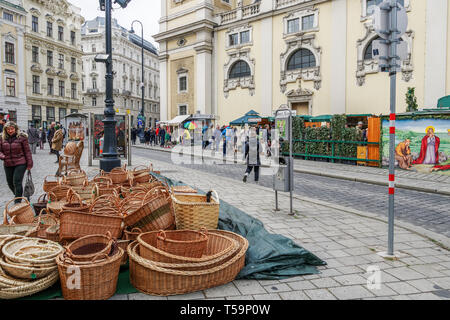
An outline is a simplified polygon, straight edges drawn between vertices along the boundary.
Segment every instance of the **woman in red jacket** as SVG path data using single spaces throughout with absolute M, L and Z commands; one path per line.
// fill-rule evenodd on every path
M 19 131 L 18 127 L 15 123 L 10 121 L 4 127 L 2 136 L 0 138 L 0 160 L 4 160 L 4 168 L 8 185 L 9 187 L 16 197 L 22 197 L 23 193 L 23 188 L 22 184 L 24 175 L 27 170 L 31 170 L 33 166 L 33 162 L 30 147 L 28 143 L 28 136 L 24 133 Z M 18 203 L 22 201 L 19 199 L 14 202 Z

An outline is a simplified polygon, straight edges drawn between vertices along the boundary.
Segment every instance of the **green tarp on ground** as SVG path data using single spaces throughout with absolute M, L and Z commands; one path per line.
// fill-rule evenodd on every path
M 251 279 L 266 280 L 283 279 L 295 276 L 320 273 L 315 266 L 327 265 L 326 263 L 305 249 L 301 247 L 291 240 L 281 235 L 271 234 L 265 229 L 262 222 L 226 202 L 222 200 L 220 202 L 219 229 L 231 231 L 241 235 L 249 241 L 249 247 L 246 254 L 245 265 L 237 277 L 237 279 Z M 120 271 L 116 294 L 126 294 L 139 292 L 131 285 L 129 279 L 129 270 L 126 266 L 122 266 Z M 44 300 L 58 298 L 62 297 L 59 281 L 53 287 L 32 296 L 23 298 L 23 299 Z M 161 180 L 165 180 L 170 186 L 175 185 L 187 185 L 180 181 L 174 181 L 163 176 L 154 174 L 154 176 Z M 199 193 L 205 193 L 199 189 Z

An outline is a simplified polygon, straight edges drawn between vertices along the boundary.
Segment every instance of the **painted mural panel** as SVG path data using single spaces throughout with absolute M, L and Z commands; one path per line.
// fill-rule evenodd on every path
M 424 173 L 441 174 L 450 175 L 450 118 L 446 119 L 439 118 L 419 119 L 400 119 L 396 119 L 396 133 L 395 152 L 396 166 L 402 169 Z M 383 120 L 382 125 L 382 134 L 383 150 L 382 159 L 383 166 L 389 166 L 389 120 Z

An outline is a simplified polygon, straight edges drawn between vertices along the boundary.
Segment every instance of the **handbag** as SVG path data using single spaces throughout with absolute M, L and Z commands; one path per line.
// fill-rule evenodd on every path
M 31 170 L 28 170 L 27 173 L 26 183 L 25 183 L 23 196 L 29 199 L 30 197 L 34 195 L 35 191 L 35 189 L 34 184 L 32 180 Z

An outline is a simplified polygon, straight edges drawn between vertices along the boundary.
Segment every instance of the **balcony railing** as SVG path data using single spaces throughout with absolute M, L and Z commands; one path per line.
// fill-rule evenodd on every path
M 275 0 L 275 9 L 278 9 L 286 7 L 297 4 L 312 1 L 310 0 Z
M 258 15 L 260 11 L 260 3 L 257 3 L 242 7 L 238 7 L 238 8 L 230 11 L 224 12 L 219 14 L 220 18 L 220 24 L 224 24 L 236 21 Z
M 99 89 L 95 88 L 96 89 L 92 88 L 89 88 L 91 89 L 87 89 L 87 94 L 95 94 L 99 93 Z

